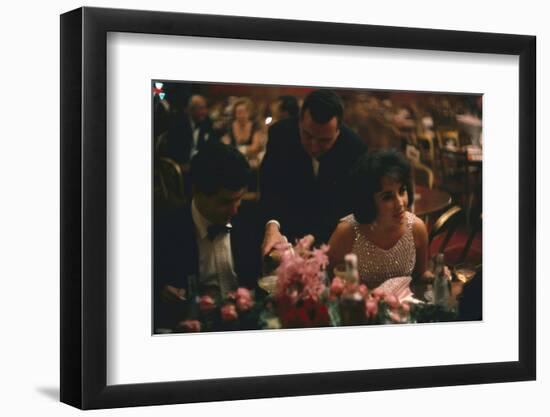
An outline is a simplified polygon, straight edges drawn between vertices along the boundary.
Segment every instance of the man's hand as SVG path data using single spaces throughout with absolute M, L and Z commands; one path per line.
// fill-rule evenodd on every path
M 186 300 L 185 295 L 185 289 L 181 288 L 177 288 L 169 285 L 167 285 L 162 288 L 160 295 L 162 301 L 168 303 L 175 303 L 181 301 Z
M 279 227 L 276 223 L 272 222 L 267 224 L 262 245 L 262 252 L 263 256 L 264 256 L 270 253 L 274 247 L 276 245 L 280 243 L 287 243 L 287 238 L 280 233 Z

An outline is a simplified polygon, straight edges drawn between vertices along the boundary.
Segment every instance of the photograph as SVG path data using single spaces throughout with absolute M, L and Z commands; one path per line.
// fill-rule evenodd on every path
M 31 0 L 6 3 L 1 24 L 4 84 L 1 164 L 3 203 L 0 217 L 3 337 L 0 364 L 3 378 L 0 416 L 113 417 L 339 417 L 348 414 L 385 417 L 544 416 L 550 387 L 550 311 L 543 298 L 550 290 L 543 266 L 550 248 L 550 163 L 550 129 L 542 113 L 550 108 L 550 27 L 544 1 L 505 2 L 503 6 L 472 0 L 449 4 L 434 0 L 375 2 L 323 2 L 226 0 L 102 0 L 50 2 Z
M 482 228 L 483 94 L 316 87 L 161 80 L 151 80 L 152 158 L 153 335 L 161 334 L 403 324 L 482 320 Z
M 536 380 L 536 334 L 536 37 L 507 31 L 497 33 L 317 20 L 84 7 L 64 12 L 60 24 L 61 205 L 60 251 L 60 400 L 77 408 L 91 409 L 332 394 L 417 389 Z

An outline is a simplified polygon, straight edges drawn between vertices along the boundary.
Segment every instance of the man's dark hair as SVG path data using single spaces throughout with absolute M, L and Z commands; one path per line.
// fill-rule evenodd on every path
M 215 143 L 204 146 L 191 160 L 190 174 L 192 183 L 196 190 L 205 194 L 211 195 L 223 188 L 233 191 L 237 191 L 247 186 L 251 175 L 249 165 L 245 157 L 236 149 L 230 146 L 220 143 Z
M 283 95 L 278 97 L 279 105 L 279 111 L 288 113 L 289 117 L 297 117 L 299 114 L 299 107 L 297 99 L 291 95 Z
M 323 89 L 319 90 L 315 90 L 308 94 L 305 99 L 300 114 L 301 119 L 308 109 L 313 120 L 313 121 L 319 124 L 326 124 L 334 117 L 336 117 L 338 122 L 338 126 L 341 126 L 343 115 L 343 105 L 341 100 L 333 91 Z
M 405 186 L 408 197 L 408 207 L 410 208 L 414 201 L 414 195 L 410 162 L 405 158 L 403 154 L 393 150 L 380 150 L 375 152 L 362 155 L 351 170 L 351 182 L 354 199 L 352 211 L 356 219 L 359 223 L 371 223 L 376 219 L 377 213 L 374 196 L 377 193 L 381 191 L 382 181 L 382 177 L 389 177 Z

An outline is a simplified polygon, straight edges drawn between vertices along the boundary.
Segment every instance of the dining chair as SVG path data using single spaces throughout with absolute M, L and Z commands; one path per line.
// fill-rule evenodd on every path
M 415 184 L 423 185 L 430 189 L 433 189 L 434 179 L 434 175 L 432 169 L 421 162 L 417 162 L 413 164 Z
M 447 190 L 453 196 L 454 200 L 461 203 L 464 208 L 468 209 L 473 193 L 481 182 L 481 161 L 469 161 L 467 150 L 461 149 L 449 149 L 445 148 L 440 150 L 441 170 L 441 187 Z
M 166 146 L 167 140 L 167 132 L 163 132 L 156 137 L 154 139 L 154 149 L 155 155 L 161 155 L 164 151 Z
M 172 159 L 165 157 L 159 157 L 155 164 L 155 188 L 158 189 L 158 194 L 163 201 L 165 203 L 169 205 L 182 206 L 187 200 L 184 175 L 181 166 Z
M 464 211 L 460 206 L 454 205 L 439 216 L 432 226 L 429 233 L 429 246 L 431 249 L 431 245 L 435 237 L 445 235 L 437 250 L 438 253 L 444 253 L 447 246 L 457 227 L 464 218 Z
M 436 130 L 436 136 L 439 149 L 450 148 L 448 147 L 460 148 L 461 144 L 458 130 Z
M 416 143 L 421 153 L 423 160 L 428 162 L 431 169 L 434 170 L 435 168 L 435 152 L 434 137 L 433 133 L 431 134 L 426 132 L 417 134 L 416 139 Z
M 482 213 L 474 220 L 473 218 L 470 227 L 470 229 L 467 240 L 459 259 L 459 263 L 464 263 L 466 262 L 473 242 L 476 236 L 482 232 Z

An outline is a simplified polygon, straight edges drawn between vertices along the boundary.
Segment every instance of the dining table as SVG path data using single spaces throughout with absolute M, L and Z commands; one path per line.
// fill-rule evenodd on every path
M 451 195 L 447 191 L 436 188 L 431 189 L 425 186 L 416 185 L 415 189 L 414 212 L 419 217 L 427 216 L 440 211 L 448 207 L 452 201 Z

